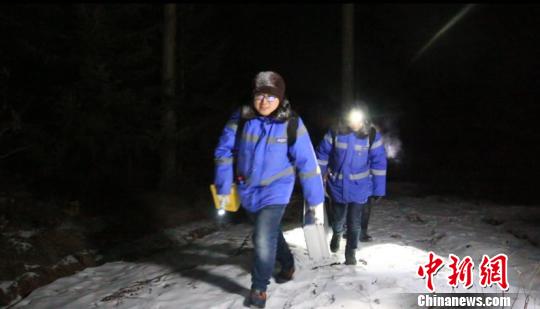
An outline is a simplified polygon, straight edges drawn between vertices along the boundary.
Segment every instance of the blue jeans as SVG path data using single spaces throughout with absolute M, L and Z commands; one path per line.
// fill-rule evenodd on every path
M 345 204 L 337 203 L 333 203 L 332 207 L 333 211 L 333 220 L 332 229 L 335 234 L 342 234 L 344 230 L 345 221 L 347 225 L 347 232 L 346 251 L 354 250 L 357 248 L 361 229 L 362 213 L 363 208 L 366 204 L 351 203 Z
M 287 205 L 271 205 L 263 208 L 254 213 L 247 213 L 254 225 L 253 237 L 254 253 L 254 258 L 252 272 L 252 289 L 256 289 L 262 291 L 266 291 L 268 285 L 273 272 L 276 260 L 281 264 L 282 269 L 288 270 L 294 267 L 294 258 L 285 240 L 280 225 L 281 221 Z

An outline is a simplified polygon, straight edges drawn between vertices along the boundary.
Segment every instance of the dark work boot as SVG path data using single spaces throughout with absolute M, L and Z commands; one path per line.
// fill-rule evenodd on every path
M 367 230 L 366 232 L 362 231 L 360 235 L 359 240 L 361 242 L 368 242 L 372 241 L 372 237 L 368 234 L 367 235 Z
M 250 293 L 249 304 L 251 309 L 252 308 L 265 308 L 265 304 L 266 302 L 267 296 L 266 292 L 263 292 L 259 290 L 253 289 L 252 289 Z
M 287 270 L 282 270 L 276 275 L 275 282 L 279 284 L 287 282 L 293 279 L 293 275 L 295 271 L 295 268 L 293 267 Z
M 361 233 L 359 239 L 360 242 L 368 242 L 372 240 L 372 237 L 367 233 L 372 204 L 368 204 L 366 205 L 365 205 L 362 211 L 361 226 Z
M 334 233 L 332 236 L 332 238 L 330 244 L 330 248 L 331 252 L 335 252 L 334 253 L 338 251 L 340 247 L 341 233 Z
M 356 250 L 346 250 L 345 255 L 345 265 L 356 265 L 357 263 L 356 257 L 355 254 Z

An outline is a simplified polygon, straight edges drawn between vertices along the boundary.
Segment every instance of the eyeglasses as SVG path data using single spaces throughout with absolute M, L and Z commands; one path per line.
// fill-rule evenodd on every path
M 277 97 L 272 95 L 264 94 L 258 94 L 254 96 L 254 100 L 259 101 L 261 101 L 265 97 L 268 102 L 273 103 L 276 99 L 277 101 Z

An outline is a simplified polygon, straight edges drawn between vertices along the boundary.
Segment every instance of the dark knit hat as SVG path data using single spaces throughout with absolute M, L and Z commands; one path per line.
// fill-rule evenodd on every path
M 257 74 L 254 79 L 254 85 L 253 94 L 260 93 L 267 93 L 275 96 L 279 98 L 280 102 L 284 102 L 285 90 L 285 83 L 282 77 L 278 73 L 270 71 L 262 71 Z

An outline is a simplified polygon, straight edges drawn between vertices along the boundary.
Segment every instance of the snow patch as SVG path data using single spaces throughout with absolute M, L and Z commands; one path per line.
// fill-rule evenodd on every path
M 8 232 L 2 233 L 3 236 L 9 238 L 15 237 L 27 239 L 32 237 L 38 233 L 39 233 L 39 230 L 19 230 L 21 231 L 13 232 Z
M 41 265 L 32 265 L 24 264 L 25 271 L 26 270 L 30 270 L 35 269 L 41 267 Z
M 25 273 L 24 273 L 18 277 L 17 277 L 16 281 L 18 281 L 22 279 L 23 278 L 35 278 L 39 277 L 39 274 L 38 274 L 34 272 L 27 272 Z
M 97 250 L 93 249 L 85 249 L 78 251 L 79 254 L 84 255 L 95 255 L 97 252 Z
M 399 198 L 373 207 L 370 230 L 374 242 L 360 244 L 356 255 L 359 261 L 357 267 L 334 263 L 315 267 L 307 254 L 303 231 L 299 226 L 286 227 L 284 235 L 294 255 L 296 268 L 294 280 L 278 286 L 272 278 L 268 290 L 267 309 L 289 308 L 416 308 L 416 299 L 405 299 L 401 293 L 426 293 L 425 280 L 415 275 L 418 267 L 428 262 L 428 252 L 432 251 L 448 263 L 448 254 L 453 253 L 460 257 L 471 256 L 477 268 L 482 254 L 491 255 L 505 252 L 509 257 L 509 293 L 519 293 L 513 308 L 540 308 L 540 263 L 532 261 L 540 255 L 540 248 L 532 246 L 528 241 L 519 239 L 492 225 L 482 222 L 480 214 L 485 210 L 472 209 L 470 204 L 436 198 Z M 203 233 L 191 238 L 194 229 L 209 231 L 217 227 L 211 222 L 198 222 L 185 226 L 167 230 L 166 234 L 176 244 L 169 249 L 134 263 L 116 262 L 85 269 L 71 276 L 62 278 L 36 290 L 14 307 L 17 308 L 201 308 L 241 308 L 251 285 L 250 269 L 252 256 L 250 235 L 252 226 L 245 224 L 227 226 L 205 237 Z M 472 289 L 467 290 L 461 287 L 453 289 L 448 286 L 447 279 L 450 270 L 444 266 L 433 279 L 437 293 L 500 293 L 499 287 L 479 288 L 477 271 Z M 340 262 L 344 260 L 345 239 L 341 241 L 341 249 L 332 257 Z
M 61 223 L 61 225 L 56 229 L 60 230 L 64 230 L 62 231 L 69 230 L 82 231 L 83 229 L 83 227 L 71 221 L 65 221 Z
M 15 248 L 15 249 L 18 253 L 22 253 L 28 251 L 34 247 L 29 243 L 17 240 L 17 239 L 12 238 L 7 241 Z
M 69 255 L 65 257 L 57 264 L 61 265 L 65 265 L 76 264 L 78 263 L 78 261 L 74 256 L 70 255 Z
M 53 266 L 51 267 L 54 269 L 56 269 L 62 266 L 65 266 L 75 264 L 79 264 L 79 262 L 74 256 L 70 255 L 69 255 L 65 257 Z
M 10 287 L 13 285 L 14 281 L 0 281 L 0 291 L 1 289 L 4 293 L 8 293 Z
M 27 239 L 32 237 L 38 233 L 40 231 L 36 230 L 21 230 L 23 231 L 19 231 L 17 234 L 19 237 Z

